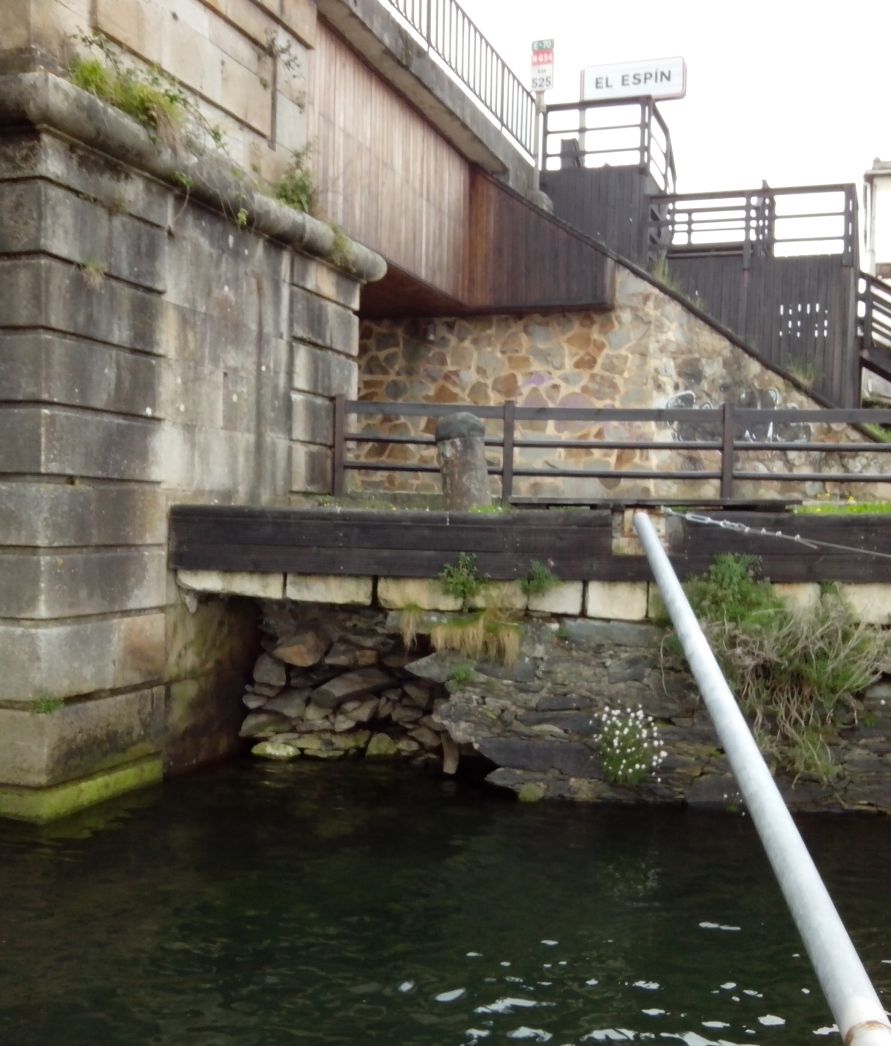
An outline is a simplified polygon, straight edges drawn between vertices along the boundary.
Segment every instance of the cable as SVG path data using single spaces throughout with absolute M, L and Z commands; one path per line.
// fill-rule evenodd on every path
M 667 515 L 675 516 L 696 524 L 717 526 L 721 529 L 762 537 L 770 537 L 793 542 L 814 549 L 825 548 L 884 559 L 891 560 L 891 554 L 878 551 L 818 540 L 784 533 L 780 531 L 771 531 L 764 528 L 754 528 L 740 522 L 728 520 L 718 520 L 703 514 L 691 512 L 679 512 L 665 506 L 664 510 Z

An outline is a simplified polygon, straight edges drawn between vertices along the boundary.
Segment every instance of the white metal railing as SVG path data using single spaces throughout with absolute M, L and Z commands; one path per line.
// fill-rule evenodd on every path
M 633 519 L 655 579 L 753 821 L 825 995 L 845 1046 L 891 1046 L 891 1024 L 753 737 L 681 587 L 649 517 L 640 511 Z

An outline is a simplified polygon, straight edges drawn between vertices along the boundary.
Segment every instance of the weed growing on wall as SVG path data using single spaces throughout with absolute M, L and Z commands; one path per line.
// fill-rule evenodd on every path
M 662 746 L 662 739 L 654 719 L 638 707 L 633 710 L 627 707 L 605 708 L 602 714 L 600 733 L 598 739 L 602 767 L 605 777 L 610 783 L 627 786 L 637 785 L 649 777 L 656 774 L 667 754 Z
M 521 642 L 521 625 L 500 608 L 487 608 L 451 616 L 434 624 L 430 633 L 431 643 L 436 651 L 451 650 L 473 660 L 490 659 L 512 667 L 518 659 Z
M 75 85 L 118 108 L 137 121 L 158 139 L 168 142 L 175 138 L 185 125 L 187 116 L 196 111 L 183 89 L 167 74 L 157 67 L 139 68 L 124 66 L 119 57 L 107 41 L 96 35 L 83 35 L 78 39 L 91 50 L 89 55 L 74 57 L 69 66 L 70 78 Z
M 298 211 L 314 214 L 317 208 L 317 190 L 309 163 L 309 147 L 292 153 L 292 160 L 275 187 L 274 195 L 277 200 Z
M 32 714 L 39 715 L 50 715 L 61 709 L 64 704 L 63 699 L 42 696 L 35 699 L 31 707 Z
M 526 596 L 537 596 L 545 594 L 561 584 L 560 580 L 546 564 L 538 560 L 532 560 L 526 578 L 521 581 L 521 588 Z
M 857 695 L 891 668 L 891 654 L 885 633 L 857 621 L 835 587 L 825 586 L 815 607 L 792 611 L 783 605 L 770 584 L 758 578 L 759 562 L 751 557 L 725 555 L 718 557 L 707 573 L 686 585 L 688 596 L 730 685 L 749 718 L 763 751 L 794 777 L 805 775 L 828 783 L 836 774 L 829 743 L 839 728 L 856 724 L 858 713 Z
M 462 552 L 458 556 L 457 563 L 444 566 L 437 578 L 442 589 L 445 593 L 461 600 L 463 610 L 468 609 L 474 598 L 480 594 L 483 580 L 477 569 L 476 558 L 473 554 Z

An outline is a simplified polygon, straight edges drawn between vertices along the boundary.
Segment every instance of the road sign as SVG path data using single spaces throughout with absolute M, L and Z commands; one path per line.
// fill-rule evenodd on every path
M 658 99 L 682 98 L 686 91 L 686 66 L 683 57 L 668 58 L 588 67 L 582 70 L 581 83 L 581 100 L 594 101 L 649 96 Z
M 541 92 L 553 88 L 554 52 L 554 39 L 537 40 L 532 42 L 531 89 L 536 92 Z

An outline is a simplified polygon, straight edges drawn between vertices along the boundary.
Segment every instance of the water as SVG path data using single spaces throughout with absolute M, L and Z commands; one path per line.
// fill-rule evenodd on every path
M 0 829 L 0 1041 L 18 1046 L 178 1044 L 218 1046 L 289 1043 L 371 1043 L 426 1046 L 524 1041 L 560 1044 L 647 1041 L 711 1044 L 834 1042 L 832 1022 L 747 818 L 682 811 L 517 804 L 485 791 L 392 768 L 367 764 L 290 766 L 237 763 L 180 779 L 44 829 L 5 824 Z M 814 818 L 802 822 L 810 846 L 880 992 L 891 998 L 891 952 L 884 937 L 884 871 L 891 855 L 891 820 Z

